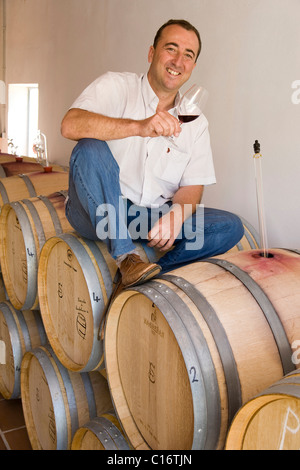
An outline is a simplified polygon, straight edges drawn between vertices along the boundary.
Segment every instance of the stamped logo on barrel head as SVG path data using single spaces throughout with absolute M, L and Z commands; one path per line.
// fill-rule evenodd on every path
M 153 302 L 152 304 L 152 309 L 150 315 L 150 320 L 149 320 L 146 318 L 144 318 L 144 324 L 151 329 L 152 334 L 157 334 L 162 338 L 164 338 L 164 333 L 161 329 L 157 323 L 157 307 Z

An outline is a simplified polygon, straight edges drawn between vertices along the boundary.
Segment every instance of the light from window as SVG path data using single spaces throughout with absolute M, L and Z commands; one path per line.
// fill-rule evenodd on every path
M 7 135 L 8 139 L 12 139 L 14 146 L 17 147 L 17 154 L 20 155 L 32 157 L 36 157 L 32 149 L 34 140 L 36 136 L 38 128 L 38 84 L 9 84 L 8 93 L 8 130 Z

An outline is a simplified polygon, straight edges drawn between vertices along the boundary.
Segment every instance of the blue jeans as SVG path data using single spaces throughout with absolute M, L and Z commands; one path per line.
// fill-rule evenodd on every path
M 120 255 L 127 253 L 135 249 L 135 242 L 142 243 L 150 261 L 157 261 L 157 256 L 154 249 L 147 246 L 147 233 L 161 214 L 168 212 L 171 202 L 158 209 L 149 209 L 137 206 L 127 199 L 122 198 L 119 180 L 119 167 L 112 154 L 106 142 L 93 139 L 81 139 L 73 150 L 70 161 L 69 180 L 69 198 L 66 205 L 66 215 L 73 228 L 84 237 L 94 240 L 104 240 L 111 255 L 115 259 Z M 238 216 L 226 211 L 200 207 L 189 219 L 184 222 L 181 232 L 175 241 L 173 249 L 164 254 L 157 262 L 162 268 L 163 273 L 191 262 L 224 253 L 237 244 L 244 234 L 243 224 Z

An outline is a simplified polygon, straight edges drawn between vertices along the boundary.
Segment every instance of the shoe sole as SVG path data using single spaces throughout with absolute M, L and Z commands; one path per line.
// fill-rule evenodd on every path
M 156 266 L 151 270 L 145 273 L 137 280 L 132 283 L 128 284 L 127 284 L 124 286 L 125 288 L 138 285 L 143 283 L 151 279 L 155 276 L 160 273 L 161 270 L 162 269 Z

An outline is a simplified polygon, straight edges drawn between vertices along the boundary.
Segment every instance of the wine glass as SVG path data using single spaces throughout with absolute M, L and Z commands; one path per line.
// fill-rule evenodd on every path
M 195 84 L 185 92 L 182 96 L 176 108 L 177 117 L 181 124 L 186 123 L 192 122 L 202 114 L 206 104 L 209 95 L 207 90 L 203 86 L 199 86 Z M 165 138 L 172 142 L 173 145 L 177 146 L 174 140 L 174 136 Z
M 36 138 L 34 140 L 33 145 L 33 149 L 34 153 L 36 153 L 37 157 L 37 161 L 45 167 L 48 167 L 48 162 L 47 143 L 46 136 L 39 131 L 41 130 L 38 130 Z
M 178 118 L 181 123 L 185 123 L 190 122 L 194 120 L 201 115 L 203 111 L 208 98 L 208 92 L 203 86 L 193 85 L 190 89 L 185 92 L 180 101 L 177 107 Z

